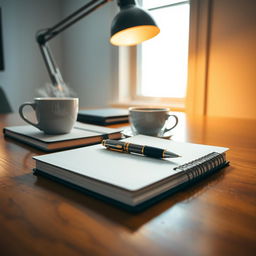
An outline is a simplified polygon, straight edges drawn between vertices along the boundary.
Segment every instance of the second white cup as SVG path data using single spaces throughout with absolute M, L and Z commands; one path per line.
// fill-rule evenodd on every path
M 152 136 L 162 136 L 167 132 L 173 129 L 178 123 L 178 116 L 169 114 L 169 109 L 167 108 L 148 108 L 132 107 L 130 108 L 129 109 L 129 119 L 131 126 L 132 133 L 135 135 L 138 134 L 142 134 Z M 170 127 L 168 127 L 171 118 L 174 118 L 174 124 Z

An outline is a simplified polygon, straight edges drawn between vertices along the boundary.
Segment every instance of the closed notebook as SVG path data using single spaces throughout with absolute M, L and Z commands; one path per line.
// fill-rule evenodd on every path
M 128 114 L 129 114 L 127 109 L 115 108 L 103 108 L 101 109 L 81 110 L 78 112 L 78 116 L 77 120 L 81 122 L 91 123 L 96 124 L 103 125 L 107 125 L 111 124 L 128 122 Z
M 55 135 L 48 135 L 44 133 L 36 128 L 30 125 L 15 126 L 5 127 L 3 131 L 6 136 L 16 139 L 22 142 L 38 148 L 44 151 L 48 151 L 48 152 L 77 147 L 95 144 L 101 142 L 103 138 L 108 138 L 117 139 L 121 138 L 121 133 L 119 129 L 108 128 L 94 125 L 86 124 L 81 123 L 77 122 L 71 132 L 67 134 Z
M 153 202 L 158 200 L 170 191 L 174 190 L 182 185 L 197 179 L 226 165 L 225 152 L 228 148 L 187 143 L 178 142 L 140 135 L 138 135 L 124 140 L 134 143 L 164 148 L 181 156 L 180 158 L 164 159 L 156 159 L 138 155 L 110 151 L 99 145 L 40 156 L 34 157 L 36 164 L 35 173 L 43 175 L 65 184 L 119 205 L 121 205 L 128 209 L 142 209 Z

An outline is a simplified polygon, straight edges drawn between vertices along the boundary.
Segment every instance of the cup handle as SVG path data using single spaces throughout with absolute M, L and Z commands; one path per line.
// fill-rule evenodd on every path
M 167 114 L 168 117 L 167 120 L 168 121 L 170 117 L 174 117 L 175 119 L 175 123 L 172 127 L 168 128 L 165 128 L 163 132 L 164 133 L 165 133 L 171 130 L 177 126 L 178 122 L 178 117 L 175 115 L 173 115 Z
M 32 122 L 26 118 L 23 112 L 23 108 L 26 106 L 31 106 L 35 112 L 36 104 L 37 103 L 27 102 L 26 102 L 22 104 L 19 108 L 19 113 L 21 118 L 26 122 L 34 126 L 39 129 L 40 129 L 38 124 Z

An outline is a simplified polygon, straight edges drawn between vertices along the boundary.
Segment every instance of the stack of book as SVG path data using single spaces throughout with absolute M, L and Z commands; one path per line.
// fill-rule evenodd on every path
M 77 120 L 81 122 L 96 124 L 101 125 L 107 125 L 119 123 L 123 123 L 128 122 L 128 119 L 129 113 L 127 109 L 115 108 L 105 108 L 101 109 L 81 110 L 78 113 L 78 118 Z
M 48 135 L 44 133 L 36 128 L 30 125 L 17 126 L 5 127 L 3 131 L 5 136 L 15 139 L 48 152 L 67 149 L 71 148 L 91 145 L 99 143 L 105 138 L 116 139 L 120 139 L 122 135 L 120 129 L 116 129 L 87 124 L 77 122 L 71 132 L 66 134 L 56 135 Z

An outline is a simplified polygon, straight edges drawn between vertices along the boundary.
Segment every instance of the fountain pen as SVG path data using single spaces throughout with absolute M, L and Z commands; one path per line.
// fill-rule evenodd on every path
M 120 152 L 124 152 L 137 154 L 155 158 L 173 158 L 180 157 L 180 156 L 174 153 L 168 151 L 164 149 L 149 146 L 143 145 L 134 144 L 127 142 L 115 140 L 107 139 L 102 141 L 102 145 L 106 147 L 107 149 Z

